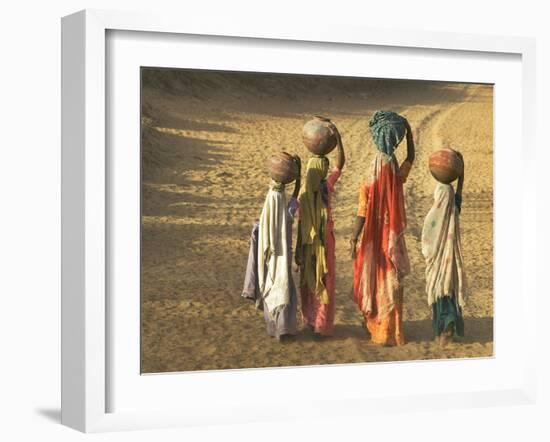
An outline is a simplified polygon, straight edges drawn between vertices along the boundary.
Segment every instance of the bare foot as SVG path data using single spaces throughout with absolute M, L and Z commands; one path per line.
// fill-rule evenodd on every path
M 443 331 L 439 337 L 439 343 L 440 347 L 445 347 L 449 344 L 453 342 L 454 338 L 454 323 L 450 323 L 447 328 Z
M 443 334 L 444 334 L 448 341 L 448 342 L 452 342 L 454 339 L 455 330 L 455 326 L 454 322 L 453 322 L 449 324 L 446 330 L 445 330 Z

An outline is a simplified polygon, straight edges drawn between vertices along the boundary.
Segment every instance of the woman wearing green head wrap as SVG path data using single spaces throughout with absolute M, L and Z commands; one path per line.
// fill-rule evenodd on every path
M 370 168 L 370 174 L 359 190 L 359 205 L 353 235 L 350 241 L 354 266 L 354 298 L 364 317 L 366 329 L 370 332 L 372 342 L 384 345 L 403 345 L 405 341 L 402 330 L 403 287 L 405 275 L 409 273 L 410 267 L 404 237 L 406 220 L 403 185 L 407 177 L 414 159 L 414 144 L 411 129 L 406 119 L 393 112 L 377 111 L 369 122 L 372 137 L 377 150 Z M 399 167 L 394 151 L 405 136 L 407 140 L 407 159 Z M 361 234 L 361 242 L 357 248 L 356 245 Z
M 333 222 L 331 212 L 331 200 L 336 182 L 339 178 L 345 162 L 345 156 L 341 137 L 336 127 L 331 122 L 325 122 L 337 138 L 337 161 L 336 165 L 329 174 L 329 160 L 324 156 L 313 156 L 307 163 L 305 179 L 299 198 L 300 204 L 299 215 L 298 238 L 296 249 L 296 262 L 300 268 L 301 282 L 301 308 L 303 320 L 313 330 L 317 337 L 332 335 L 335 311 L 335 240 L 333 230 Z

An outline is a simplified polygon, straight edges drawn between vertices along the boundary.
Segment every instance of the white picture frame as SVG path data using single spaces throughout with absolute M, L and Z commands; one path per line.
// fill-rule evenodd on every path
M 106 34 L 113 31 L 137 31 L 177 35 L 210 36 L 294 42 L 328 43 L 394 48 L 473 52 L 481 56 L 485 53 L 512 54 L 521 57 L 522 90 L 521 149 L 521 173 L 528 177 L 534 168 L 535 48 L 534 39 L 409 31 L 395 32 L 365 28 L 333 27 L 329 30 L 306 25 L 253 23 L 213 23 L 199 18 L 182 24 L 177 17 L 95 10 L 87 10 L 62 18 L 62 339 L 62 424 L 86 432 L 236 422 L 322 415 L 322 401 L 314 400 L 310 409 L 264 409 L 243 417 L 224 412 L 207 414 L 198 406 L 194 413 L 187 409 L 168 411 L 109 411 L 108 397 L 111 387 L 108 375 L 113 358 L 107 337 L 111 314 L 106 291 L 109 279 L 107 246 L 110 232 L 107 226 L 111 201 L 108 191 L 108 166 L 106 122 L 108 117 L 106 66 L 108 62 Z M 521 356 L 522 371 L 520 376 L 501 388 L 483 389 L 455 393 L 402 395 L 397 392 L 377 399 L 376 410 L 431 409 L 436 401 L 438 408 L 534 403 L 536 392 L 535 322 L 524 323 L 525 349 Z M 526 274 L 526 256 L 535 254 L 534 230 L 536 193 L 524 186 L 519 190 L 523 209 L 517 218 L 521 228 L 521 273 Z M 373 402 L 343 395 L 338 400 L 338 414 L 369 413 L 375 409 Z M 536 281 L 525 277 L 520 282 L 522 307 L 536 303 Z M 228 373 L 210 373 L 222 384 Z M 254 406 L 250 399 L 243 399 L 239 407 Z M 230 382 L 238 381 L 234 374 Z

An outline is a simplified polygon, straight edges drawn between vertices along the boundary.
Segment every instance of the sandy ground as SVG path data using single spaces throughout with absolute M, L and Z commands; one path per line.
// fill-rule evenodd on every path
M 173 73 L 149 72 L 144 81 L 142 100 L 142 176 L 142 373 L 212 369 L 474 357 L 493 355 L 493 251 L 492 86 L 478 85 L 372 80 L 329 83 L 296 77 L 258 79 L 238 75 Z M 337 305 L 335 336 L 322 342 L 314 341 L 309 331 L 302 330 L 293 342 L 281 344 L 266 336 L 262 314 L 240 297 L 249 244 L 250 229 L 262 207 L 269 180 L 263 163 L 270 155 L 282 149 L 300 154 L 304 160 L 309 156 L 301 141 L 301 125 L 315 113 L 331 117 L 342 133 L 347 161 L 333 201 L 337 252 Z M 361 324 L 361 318 L 351 297 L 352 267 L 347 244 L 356 208 L 357 191 L 375 151 L 368 130 L 368 120 L 376 109 L 394 110 L 406 116 L 413 128 L 417 150 L 415 165 L 405 186 L 408 224 L 406 239 L 412 267 L 405 286 L 404 328 L 407 344 L 399 347 L 382 347 L 369 343 Z M 420 238 L 423 220 L 430 207 L 435 183 L 426 166 L 429 153 L 447 145 L 463 152 L 466 170 L 463 208 L 461 218 L 464 256 L 470 289 L 465 315 L 465 338 L 442 349 L 432 341 L 430 311 L 424 290 L 424 261 L 421 253 Z M 401 145 L 396 154 L 402 159 L 406 149 Z

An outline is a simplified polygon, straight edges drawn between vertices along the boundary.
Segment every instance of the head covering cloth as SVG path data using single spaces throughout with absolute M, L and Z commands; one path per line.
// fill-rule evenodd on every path
M 392 156 L 396 147 L 402 140 L 406 132 L 406 120 L 401 116 L 394 112 L 388 111 L 377 111 L 373 116 L 369 122 L 369 127 L 374 143 L 379 150 L 389 156 Z

